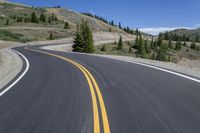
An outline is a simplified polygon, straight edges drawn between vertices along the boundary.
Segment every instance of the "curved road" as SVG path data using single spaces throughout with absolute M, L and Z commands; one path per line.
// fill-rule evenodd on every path
M 43 50 L 45 53 L 39 52 L 37 48 L 24 49 L 24 47 L 15 49 L 26 57 L 30 63 L 30 67 L 26 75 L 13 87 L 6 93 L 0 97 L 0 133 L 101 133 L 154 133 L 200 133 L 200 83 L 190 80 L 165 72 L 139 65 L 105 58 L 79 54 L 58 52 Z M 52 53 L 50 55 L 45 52 Z M 94 85 L 96 81 L 97 86 Z

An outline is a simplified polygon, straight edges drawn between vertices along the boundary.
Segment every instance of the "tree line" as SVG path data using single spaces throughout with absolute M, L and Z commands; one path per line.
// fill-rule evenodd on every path
M 113 21 L 114 20 L 109 21 L 103 17 L 96 15 L 95 15 L 91 13 L 81 13 L 83 14 L 97 19 L 103 22 L 112 26 L 117 27 L 120 29 L 121 29 L 130 34 L 135 34 L 134 30 L 127 26 L 123 27 L 120 21 L 118 25 Z M 112 31 L 110 28 L 109 31 Z
M 37 14 L 34 12 L 30 14 L 24 14 L 19 16 L 15 15 L 11 15 L 7 18 L 6 19 L 5 17 L 6 21 L 5 25 L 9 26 L 7 25 L 11 24 L 11 20 L 17 23 L 21 23 L 19 22 L 24 23 L 47 23 L 51 24 L 57 22 L 62 22 L 64 21 L 60 21 L 57 16 L 58 15 L 52 14 L 54 13 L 50 14 L 46 14 L 42 13 L 41 14 Z M 69 22 L 65 22 L 64 27 L 64 29 L 70 29 L 70 25 Z
M 37 23 L 41 22 L 48 23 L 59 21 L 57 17 L 58 16 L 52 13 L 51 15 L 47 15 L 42 13 L 41 14 L 37 14 L 34 12 L 31 14 L 26 14 L 18 16 L 16 15 L 11 15 L 8 17 L 16 22 L 31 23 Z
M 192 36 L 188 35 L 184 35 L 186 34 L 180 35 L 175 34 L 177 33 L 169 32 L 163 32 L 165 33 L 161 33 L 158 35 L 162 37 L 162 39 L 166 40 L 179 41 L 194 42 L 200 42 L 200 35 L 196 34 L 190 35 Z

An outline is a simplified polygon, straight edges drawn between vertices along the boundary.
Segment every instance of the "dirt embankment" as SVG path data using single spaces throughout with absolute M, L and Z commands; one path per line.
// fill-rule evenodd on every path
M 94 41 L 95 45 L 105 44 L 108 43 L 112 43 L 119 40 L 120 36 L 122 36 L 123 40 L 126 41 L 130 41 L 135 39 L 135 36 L 131 35 L 123 34 L 124 33 L 108 32 L 95 32 L 94 34 L 93 32 Z M 51 41 L 46 41 L 42 43 L 46 44 L 44 43 L 49 44 L 58 44 L 60 45 L 55 45 L 43 47 L 45 49 L 55 50 L 62 51 L 71 50 L 73 43 L 73 38 L 70 38 L 66 39 Z M 41 43 L 40 41 L 39 43 Z
M 23 63 L 20 57 L 15 53 L 10 51 L 11 50 L 5 49 L 0 49 L 0 89 L 1 89 L 10 82 L 13 78 L 17 76 L 17 75 L 21 70 L 23 66 Z

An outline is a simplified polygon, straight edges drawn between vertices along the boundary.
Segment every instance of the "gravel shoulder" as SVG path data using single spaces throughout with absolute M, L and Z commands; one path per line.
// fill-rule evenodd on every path
M 12 80 L 14 79 L 21 70 L 23 66 L 23 62 L 21 58 L 15 53 L 7 49 L 0 49 L 0 90 Z

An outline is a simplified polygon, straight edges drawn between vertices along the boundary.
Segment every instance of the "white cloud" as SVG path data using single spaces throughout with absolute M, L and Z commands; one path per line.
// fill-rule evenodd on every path
M 200 24 L 196 24 L 195 27 L 200 27 Z
M 161 32 L 172 31 L 173 30 L 182 28 L 187 29 L 191 29 L 191 27 L 161 27 L 157 28 L 151 27 L 153 28 L 140 28 L 139 30 L 146 33 L 153 35 L 157 35 Z

